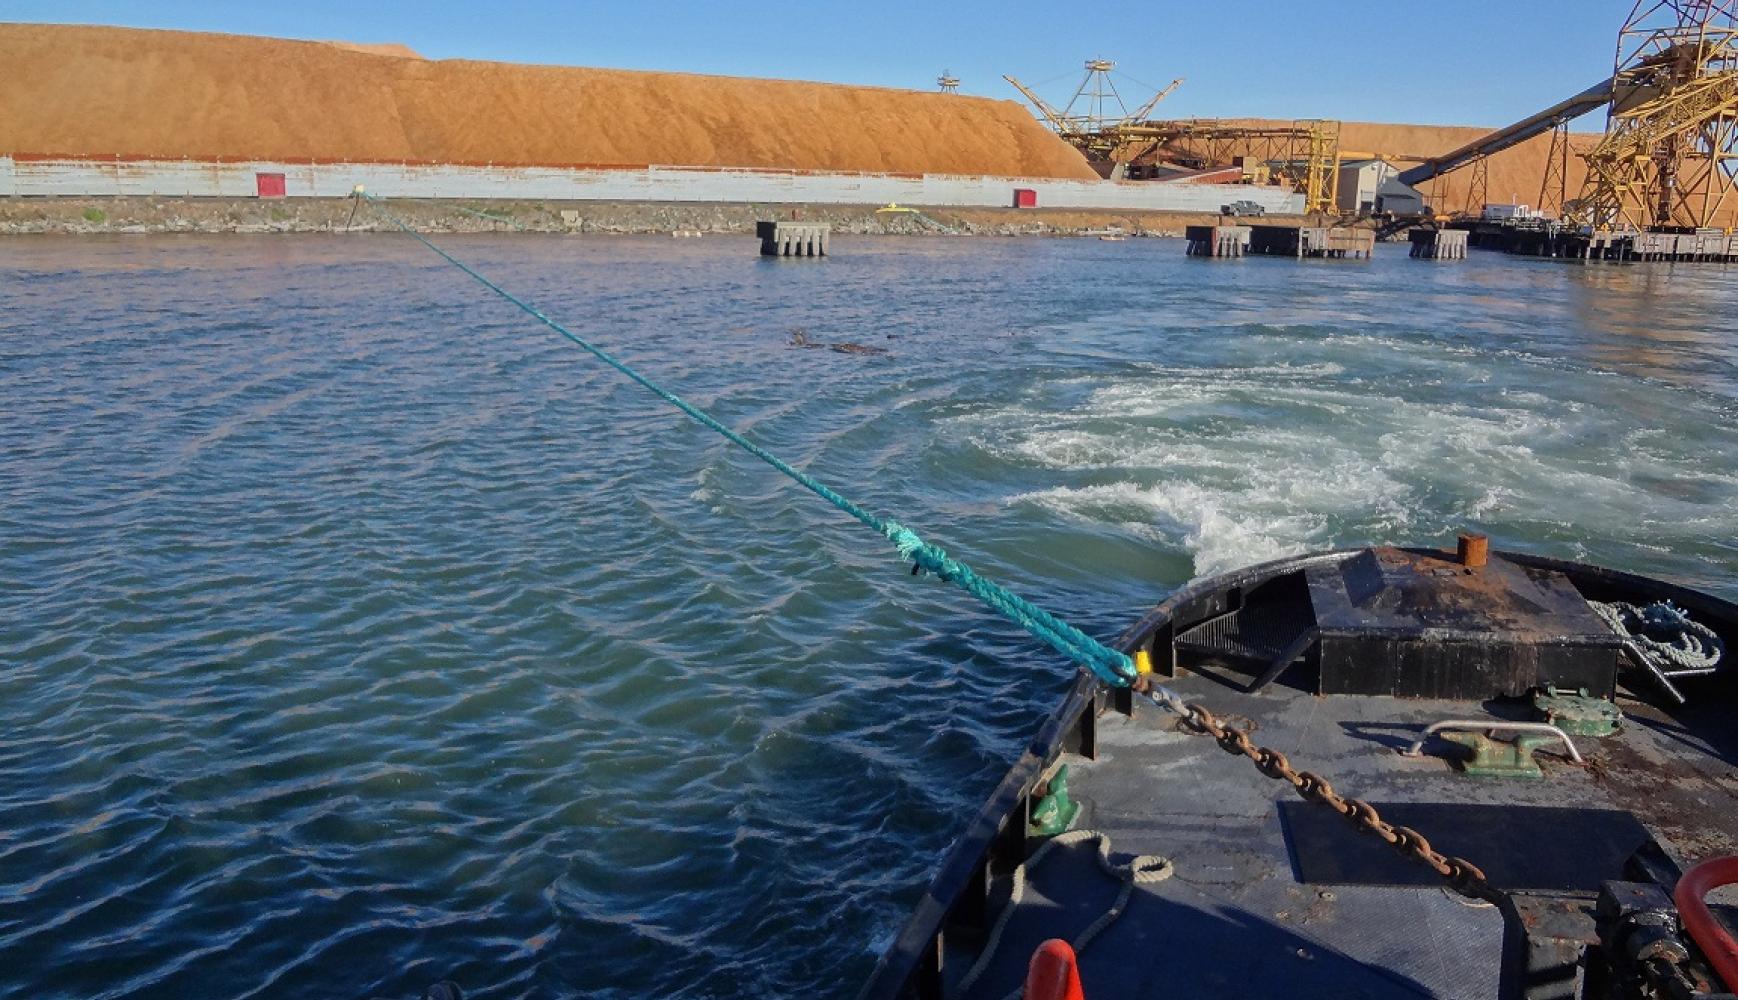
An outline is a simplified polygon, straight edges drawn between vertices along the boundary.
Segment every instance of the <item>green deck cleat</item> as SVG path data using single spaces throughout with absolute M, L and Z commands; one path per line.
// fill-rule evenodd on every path
M 1048 783 L 1048 792 L 1032 808 L 1028 830 L 1030 836 L 1055 836 L 1068 830 L 1078 815 L 1080 806 L 1069 797 L 1067 789 L 1069 766 L 1064 764 L 1057 770 Z

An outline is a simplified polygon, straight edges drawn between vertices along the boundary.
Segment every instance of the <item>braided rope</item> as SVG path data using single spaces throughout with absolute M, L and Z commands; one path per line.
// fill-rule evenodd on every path
M 813 477 L 797 469 L 599 347 L 576 334 L 438 246 L 381 205 L 378 196 L 356 192 L 392 224 L 508 302 L 688 415 L 758 458 L 892 542 L 901 557 L 942 580 L 955 584 L 1095 675 L 1101 682 L 1127 688 L 1137 675 L 1130 656 L 1109 647 L 1003 587 L 976 574 L 970 567 L 949 557 L 943 549 L 929 543 L 897 521 L 875 515 Z
M 1054 848 L 1091 840 L 1096 841 L 1096 859 L 1102 872 L 1121 883 L 1117 897 L 1110 907 L 1072 940 L 1071 945 L 1077 955 L 1083 952 L 1097 936 L 1123 915 L 1136 885 L 1164 882 L 1174 874 L 1174 865 L 1168 858 L 1152 855 L 1136 855 L 1125 865 L 1114 864 L 1110 859 L 1110 839 L 1107 834 L 1092 830 L 1075 830 L 1051 838 L 1013 871 L 1010 896 L 992 928 L 979 957 L 963 978 L 955 992 L 956 997 L 964 996 L 989 967 L 1006 928 L 1024 896 L 1030 874 Z M 1001 1000 L 1018 1000 L 1022 992 L 1021 986 Z

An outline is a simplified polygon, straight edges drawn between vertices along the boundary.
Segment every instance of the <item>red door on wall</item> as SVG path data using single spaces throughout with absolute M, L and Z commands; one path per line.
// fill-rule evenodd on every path
M 282 198 L 286 196 L 286 184 L 285 175 L 281 173 L 256 173 L 257 196 L 261 198 Z

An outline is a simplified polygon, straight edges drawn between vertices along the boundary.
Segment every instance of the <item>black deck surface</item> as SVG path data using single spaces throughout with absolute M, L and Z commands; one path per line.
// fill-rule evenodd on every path
M 1076 827 L 1109 833 L 1114 855 L 1161 854 L 1174 859 L 1175 878 L 1137 891 L 1126 915 L 1087 949 L 1081 966 L 1088 996 L 1413 997 L 1491 998 L 1498 992 L 1501 919 L 1494 909 L 1454 895 L 1408 865 L 1378 839 L 1356 833 L 1338 815 L 1295 798 L 1293 791 L 1142 700 L 1133 717 L 1102 715 L 1096 762 L 1065 754 L 1082 811 Z M 1242 692 L 1249 665 L 1226 662 L 1174 685 L 1238 725 L 1256 724 L 1255 739 L 1414 827 L 1445 853 L 1464 856 L 1513 886 L 1583 889 L 1612 873 L 1639 830 L 1652 834 L 1680 863 L 1738 850 L 1738 732 L 1723 691 L 1694 690 L 1690 707 L 1670 714 L 1630 697 L 1619 699 L 1627 720 L 1617 737 L 1576 739 L 1590 766 L 1577 767 L 1551 753 L 1539 753 L 1544 780 L 1470 778 L 1448 759 L 1455 748 L 1433 742 L 1420 759 L 1397 755 L 1429 722 L 1468 716 L 1525 716 L 1514 704 L 1312 695 L 1284 680 L 1257 694 Z M 998 999 L 1017 987 L 1031 951 L 1046 937 L 1071 938 L 1106 910 L 1117 890 L 1082 845 L 1047 859 L 1031 877 L 1031 897 L 1014 917 L 990 972 L 967 995 Z M 976 956 L 973 942 L 955 935 L 946 958 L 947 976 L 955 983 Z
M 1519 808 L 1489 804 L 1373 802 L 1385 820 L 1414 829 L 1452 831 L 1461 856 L 1475 857 L 1490 882 L 1501 890 L 1596 894 L 1603 881 L 1625 879 L 1625 862 L 1650 839 L 1647 830 L 1629 811 L 1545 806 Z M 1368 838 L 1337 814 L 1301 800 L 1277 803 L 1297 880 L 1310 885 L 1435 886 L 1441 882 L 1433 871 L 1392 851 L 1373 851 Z

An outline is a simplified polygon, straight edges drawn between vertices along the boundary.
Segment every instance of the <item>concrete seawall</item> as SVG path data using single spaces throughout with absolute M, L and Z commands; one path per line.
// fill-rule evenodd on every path
M 0 197 L 73 196 L 248 197 L 327 198 L 347 196 L 358 184 L 381 197 L 413 198 L 845 205 L 898 204 L 935 207 L 1009 207 L 1018 188 L 1035 192 L 1038 208 L 1213 213 L 1232 201 L 1255 201 L 1270 213 L 1301 213 L 1303 197 L 1283 188 L 1146 182 L 1106 182 L 948 175 L 848 174 L 790 171 L 649 166 L 641 168 L 530 167 L 442 164 L 312 163 L 41 157 L 20 155 L 0 156 Z

